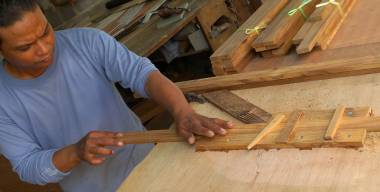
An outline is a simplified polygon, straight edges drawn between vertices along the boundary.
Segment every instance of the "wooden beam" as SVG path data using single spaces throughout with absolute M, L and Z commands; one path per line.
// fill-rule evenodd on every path
M 248 144 L 247 149 L 250 150 L 256 145 L 267 135 L 277 126 L 278 126 L 285 117 L 285 115 L 281 114 L 277 114 L 277 115 L 273 117 L 265 127 L 260 132 L 254 139 L 253 141 L 252 141 Z
M 345 107 L 343 106 L 339 106 L 336 110 L 333 116 L 333 117 L 330 122 L 324 137 L 327 140 L 332 140 L 334 139 L 341 122 L 345 111 Z
M 294 61 L 294 65 L 281 68 L 270 69 L 230 75 L 180 82 L 175 84 L 184 92 L 206 92 L 223 89 L 240 89 L 252 87 L 257 87 L 282 84 L 292 83 L 312 80 L 333 78 L 345 76 L 359 75 L 380 72 L 380 54 L 378 50 L 380 50 L 380 43 L 373 43 L 375 44 L 370 44 L 352 47 L 335 49 L 318 52 L 319 58 L 332 58 L 327 60 L 323 60 L 319 62 L 315 62 L 312 60 L 305 62 L 301 59 Z M 288 55 L 284 59 L 294 56 Z

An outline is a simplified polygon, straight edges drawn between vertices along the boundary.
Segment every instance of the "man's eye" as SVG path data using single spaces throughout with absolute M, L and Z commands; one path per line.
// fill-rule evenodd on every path
M 18 48 L 18 50 L 23 52 L 29 50 L 30 48 L 30 46 L 24 46 L 26 47 L 22 47 Z
M 50 30 L 49 28 L 48 28 L 43 35 L 45 37 L 49 34 Z

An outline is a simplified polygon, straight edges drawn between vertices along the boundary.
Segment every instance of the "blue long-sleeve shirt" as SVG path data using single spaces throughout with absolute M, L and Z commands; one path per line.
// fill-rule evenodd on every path
M 11 164 L 22 180 L 36 184 L 59 182 L 64 191 L 92 191 L 114 191 L 127 176 L 136 164 L 141 161 L 150 150 L 153 145 L 128 145 L 118 150 L 100 166 L 92 166 L 83 162 L 68 173 L 63 173 L 56 169 L 51 160 L 54 152 L 66 146 L 77 142 L 90 131 L 96 130 L 119 131 L 140 131 L 144 128 L 138 119 L 125 104 L 114 86 L 114 82 L 120 82 L 123 87 L 129 88 L 143 96 L 147 97 L 144 87 L 148 76 L 152 71 L 157 70 L 147 58 L 137 56 L 104 32 L 85 28 L 81 29 L 73 29 L 55 32 L 55 40 L 54 61 L 42 75 L 32 80 L 23 80 L 17 79 L 8 74 L 5 70 L 2 62 L 0 66 L 0 153 L 10 160 Z

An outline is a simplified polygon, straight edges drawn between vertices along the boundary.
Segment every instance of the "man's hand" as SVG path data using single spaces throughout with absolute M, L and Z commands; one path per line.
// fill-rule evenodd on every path
M 177 129 L 177 133 L 182 136 L 192 145 L 195 141 L 194 134 L 210 137 L 212 137 L 216 134 L 220 135 L 224 135 L 228 132 L 225 130 L 232 127 L 232 123 L 228 122 L 218 119 L 205 117 L 194 112 L 194 111 L 188 103 L 185 98 L 182 92 L 169 80 L 159 72 L 152 72 L 149 77 L 147 82 L 145 88 L 149 96 L 157 103 L 161 105 L 167 109 L 171 113 L 174 118 L 176 122 Z
M 227 134 L 227 129 L 231 128 L 233 127 L 232 123 L 220 119 L 214 118 L 209 118 L 196 113 L 193 110 L 184 114 L 178 115 L 175 117 L 177 133 L 185 138 L 189 144 L 195 144 L 195 138 L 194 134 L 208 137 L 212 137 L 216 135 L 223 135 Z
M 105 161 L 105 157 L 114 154 L 113 150 L 106 147 L 120 147 L 124 145 L 124 144 L 120 139 L 123 135 L 120 133 L 101 131 L 91 131 L 77 143 L 75 144 L 76 148 L 76 153 L 78 158 L 89 163 L 93 165 L 99 165 Z
M 99 165 L 105 161 L 105 157 L 113 154 L 113 150 L 106 147 L 120 147 L 125 144 L 121 141 L 122 133 L 102 131 L 91 131 L 79 141 L 77 143 L 69 145 L 55 152 L 53 156 L 53 163 L 57 169 L 63 172 L 67 172 L 71 170 L 76 166 L 82 161 L 85 161 L 93 165 Z

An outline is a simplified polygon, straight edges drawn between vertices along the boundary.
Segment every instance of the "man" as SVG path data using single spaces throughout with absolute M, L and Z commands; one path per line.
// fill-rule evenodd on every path
M 36 184 L 59 182 L 64 191 L 115 191 L 137 163 L 141 161 L 153 145 L 124 145 L 120 140 L 124 131 L 142 131 L 143 127 L 136 117 L 123 102 L 113 84 L 118 82 L 143 96 L 149 97 L 166 108 L 175 118 L 178 134 L 182 136 L 191 144 L 195 142 L 194 134 L 212 137 L 216 134 L 222 135 L 226 134 L 226 128 L 231 128 L 231 124 L 221 120 L 208 118 L 195 113 L 185 100 L 180 90 L 160 73 L 148 59 L 137 56 L 105 33 L 92 29 L 72 29 L 58 32 L 54 32 L 34 0 L 0 0 L 0 50 L 4 60 L 0 65 L 0 152 L 8 159 L 22 180 Z

